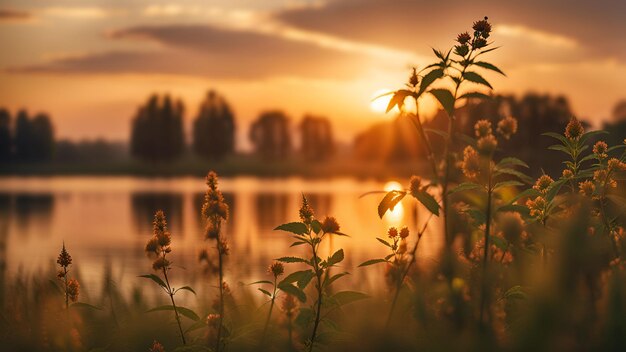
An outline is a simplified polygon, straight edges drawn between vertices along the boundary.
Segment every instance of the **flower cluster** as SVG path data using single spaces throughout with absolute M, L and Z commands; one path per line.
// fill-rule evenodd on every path
M 321 224 L 322 231 L 325 233 L 330 233 L 328 234 L 337 233 L 340 231 L 340 226 L 335 217 L 333 217 L 327 216 L 323 221 Z
M 216 172 L 210 171 L 206 178 L 207 189 L 202 209 L 202 214 L 206 220 L 205 231 L 205 237 L 208 239 L 216 239 L 219 237 L 221 226 L 221 222 L 228 220 L 229 214 L 229 207 L 225 202 L 222 193 L 218 189 L 218 178 Z
M 511 136 L 517 133 L 518 125 L 517 119 L 509 116 L 500 120 L 497 125 L 497 131 L 501 136 L 507 140 L 511 139 Z
M 276 278 L 284 274 L 284 265 L 281 263 L 279 262 L 275 262 L 269 266 L 268 271 L 270 273 Z
M 415 198 L 418 198 L 418 195 L 423 192 L 428 188 L 428 186 L 423 184 L 422 181 L 421 177 L 413 175 L 410 179 L 409 184 L 409 191 L 411 195 Z
M 593 153 L 595 154 L 596 158 L 600 160 L 605 159 L 608 157 L 608 146 L 606 142 L 602 141 L 597 141 L 593 147 Z
M 554 181 L 550 176 L 544 174 L 544 175 L 540 176 L 537 180 L 533 186 L 533 189 L 537 190 L 540 193 L 545 196 L 549 189 L 552 185 Z
M 165 255 L 171 252 L 171 234 L 167 227 L 167 223 L 165 215 L 162 210 L 158 210 L 155 214 L 153 222 L 153 236 L 147 243 L 145 247 L 145 251 L 149 257 L 155 257 L 153 264 L 153 268 L 155 271 L 162 270 L 168 270 L 170 266 L 170 262 Z
M 526 207 L 529 208 L 530 212 L 530 216 L 533 217 L 540 219 L 543 219 L 546 210 L 547 204 L 545 198 L 541 196 L 537 196 L 536 198 L 532 199 L 528 199 L 526 203 Z
M 309 204 L 308 201 L 304 195 L 302 197 L 302 203 L 301 207 L 299 211 L 299 215 L 302 222 L 306 224 L 310 224 L 312 221 L 314 216 L 314 212 L 312 208 Z
M 72 263 L 72 258 L 65 246 L 63 243 L 62 249 L 58 257 L 57 262 L 61 268 L 58 272 L 56 277 L 64 282 L 65 290 L 64 288 L 67 308 L 69 301 L 76 302 L 79 296 L 79 290 L 80 286 L 78 281 L 74 278 L 69 278 L 69 268 Z
M 470 46 L 472 50 L 474 50 L 483 48 L 488 45 L 487 40 L 489 37 L 492 30 L 492 26 L 488 21 L 488 17 L 484 17 L 484 19 L 474 22 L 472 27 L 473 31 L 473 37 L 467 32 L 465 32 L 458 34 L 456 40 L 459 43 L 454 48 L 457 55 L 464 57 L 470 52 Z
M 580 182 L 579 185 L 579 193 L 586 197 L 592 197 L 595 190 L 595 184 L 591 181 L 589 180 L 585 180 L 587 181 Z
M 480 172 L 480 159 L 478 154 L 474 148 L 468 145 L 464 150 L 463 155 L 463 160 L 461 166 L 462 171 L 465 176 L 470 179 L 475 179 Z
M 578 140 L 583 134 L 584 133 L 584 129 L 582 125 L 579 120 L 574 117 L 572 117 L 566 127 L 565 131 L 565 135 L 569 140 L 574 141 Z

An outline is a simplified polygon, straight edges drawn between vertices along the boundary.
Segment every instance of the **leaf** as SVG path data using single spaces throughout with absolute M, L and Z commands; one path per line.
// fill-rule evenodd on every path
M 515 176 L 522 181 L 528 184 L 532 184 L 534 180 L 530 177 L 521 172 L 514 169 L 508 168 L 498 168 L 496 171 L 497 174 L 508 174 L 514 176 Z
M 524 184 L 520 182 L 516 181 L 504 181 L 496 184 L 493 189 L 496 190 L 497 190 L 503 187 L 519 186 L 523 186 Z
M 290 246 L 291 247 L 300 246 L 298 245 L 306 244 L 306 242 L 300 241 L 295 241 L 297 242 L 293 242 Z
M 325 288 L 326 287 L 330 286 L 333 282 L 342 277 L 350 274 L 347 272 L 343 272 L 334 275 L 328 279 L 327 280 L 324 284 Z
M 448 195 L 463 191 L 477 189 L 477 188 L 481 188 L 481 186 L 475 183 L 469 182 L 465 182 L 458 185 L 452 189 L 448 191 Z
M 479 99 L 490 99 L 493 97 L 492 96 L 479 92 L 469 92 L 462 95 L 458 98 L 458 100 L 463 99 L 470 99 L 474 98 Z
M 444 109 L 449 116 L 453 116 L 454 112 L 454 106 L 455 100 L 453 94 L 449 90 L 445 89 L 432 89 L 428 92 L 432 95 L 437 99 Z
M 511 165 L 514 166 L 521 166 L 526 168 L 530 167 L 523 161 L 517 158 L 511 157 L 504 157 L 497 165 L 498 167 L 502 167 Z
M 272 294 L 268 291 L 264 289 L 260 288 L 257 289 L 266 295 L 270 297 L 272 297 Z
M 270 281 L 266 280 L 259 280 L 261 281 L 256 281 L 249 284 L 249 285 L 260 284 L 274 284 Z
M 505 239 L 503 239 L 503 238 L 491 235 L 489 238 L 492 244 L 493 244 L 497 247 L 502 250 L 506 250 L 508 246 Z
M 278 288 L 284 292 L 290 294 L 294 296 L 303 303 L 306 302 L 306 296 L 304 292 L 300 289 L 294 285 L 285 283 L 286 284 L 280 284 L 279 283 Z
M 562 142 L 564 144 L 562 145 L 570 146 L 569 141 L 565 136 L 552 132 L 545 132 L 547 133 L 542 133 L 542 135 L 551 137 L 556 139 Z
M 536 190 L 532 188 L 526 190 L 521 192 L 515 196 L 510 200 L 509 200 L 508 204 L 511 204 L 524 197 L 534 197 L 540 195 L 540 193 Z
M 549 146 L 548 149 L 558 151 L 560 151 L 568 155 L 571 155 L 570 151 L 566 146 L 560 145 L 551 145 L 553 146 Z
M 504 293 L 503 297 L 506 299 L 523 299 L 527 298 L 527 294 L 523 291 L 521 286 L 517 285 L 512 287 Z
M 301 222 L 292 222 L 290 223 L 283 224 L 275 228 L 274 230 L 281 230 L 300 235 L 305 235 L 308 231 L 307 225 Z
M 372 259 L 364 262 L 359 265 L 358 266 L 358 267 L 362 267 L 371 265 L 380 263 L 387 262 L 387 260 L 383 259 Z
M 344 257 L 344 253 L 343 249 L 340 249 L 334 253 L 328 260 L 327 266 L 329 267 L 342 261 L 343 261 Z
M 626 209 L 626 198 L 625 198 L 615 195 L 610 194 L 606 196 L 607 198 L 619 206 L 624 209 Z
M 490 89 L 494 89 L 493 88 L 489 82 L 476 72 L 468 71 L 463 74 L 463 77 L 467 80 L 475 83 L 484 85 L 490 88 Z
M 441 137 L 445 140 L 447 140 L 448 136 L 449 136 L 447 132 L 429 128 L 423 128 L 424 131 L 427 132 L 435 134 Z
M 522 215 L 529 215 L 529 210 L 526 206 L 515 204 L 507 204 L 509 205 L 504 205 L 498 208 L 497 211 L 500 212 L 516 212 L 521 214 Z
M 415 194 L 415 196 L 419 202 L 423 204 L 430 212 L 437 216 L 439 216 L 439 205 L 435 198 L 428 193 L 424 191 L 420 191 Z
M 180 314 L 192 320 L 196 321 L 200 320 L 200 318 L 195 312 L 188 308 L 177 306 L 176 311 Z M 173 311 L 174 307 L 170 305 L 163 305 L 165 306 L 160 306 L 149 310 L 146 312 L 168 311 Z
M 316 234 L 321 232 L 322 231 L 322 227 L 320 222 L 318 220 L 315 220 L 311 221 L 311 227 L 312 229 Z
M 288 263 L 297 263 L 299 262 L 308 264 L 308 261 L 302 258 L 297 257 L 293 257 L 287 256 L 289 257 L 285 257 L 277 258 L 276 260 L 281 262 Z
M 298 287 L 303 288 L 308 284 L 314 275 L 313 271 L 309 269 L 309 270 L 298 271 L 290 274 L 281 281 L 278 286 L 289 284 L 296 282 L 298 283 Z
M 87 303 L 81 302 L 75 302 L 71 304 L 70 307 L 79 308 L 87 308 L 97 310 L 104 310 L 100 307 L 98 307 Z
M 379 238 L 375 238 L 384 245 L 390 248 L 392 248 L 392 245 L 388 242 L 386 240 Z
M 484 213 L 480 210 L 476 209 L 471 209 L 467 210 L 467 212 L 470 216 L 477 224 L 478 225 L 485 223 L 486 219 L 486 217 Z
M 475 65 L 483 68 L 497 72 L 505 76 L 507 75 L 497 67 L 494 65 L 490 63 L 482 61 L 472 63 Z
M 406 196 L 406 192 L 394 190 L 388 192 L 378 205 L 378 214 L 381 219 L 388 210 L 393 210 L 395 206 L 399 202 Z
M 189 286 L 185 286 L 178 288 L 176 291 L 184 290 L 192 292 L 195 296 L 196 294 L 196 292 Z
M 331 301 L 334 301 L 340 306 L 357 301 L 369 298 L 369 295 L 360 292 L 352 291 L 341 291 L 336 293 L 332 296 L 330 298 Z
M 398 106 L 398 109 L 402 109 L 404 105 L 404 100 L 409 96 L 413 94 L 412 92 L 404 89 L 394 92 L 394 93 L 392 97 L 389 101 L 386 111 L 387 113 L 392 110 L 395 106 Z
M 604 130 L 593 130 L 595 131 L 590 131 L 583 134 L 580 139 L 580 143 L 583 144 L 590 138 L 597 135 L 604 134 L 609 134 L 609 132 Z
M 550 201 L 557 195 L 561 188 L 567 181 L 566 179 L 563 179 L 553 182 L 546 194 L 546 201 Z
M 444 76 L 444 72 L 443 69 L 439 68 L 440 69 L 434 69 L 432 70 L 422 78 L 418 95 L 419 96 L 436 80 Z
M 164 288 L 167 288 L 167 286 L 163 280 L 159 277 L 157 275 L 151 274 L 147 274 L 145 275 L 141 275 L 137 277 L 141 277 L 150 279 L 159 285 Z

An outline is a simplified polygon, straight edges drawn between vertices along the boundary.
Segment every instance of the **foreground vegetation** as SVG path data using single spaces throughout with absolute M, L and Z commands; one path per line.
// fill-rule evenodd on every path
M 153 306 L 138 292 L 125 298 L 106 274 L 102 295 L 83 300 L 80 294 L 80 279 L 73 276 L 74 259 L 64 244 L 58 259 L 59 273 L 27 282 L 18 278 L 4 287 L 1 339 L 10 350 L 231 351 L 262 350 L 360 350 L 624 350 L 626 346 L 626 270 L 622 256 L 626 254 L 624 175 L 626 168 L 626 140 L 610 146 L 603 131 L 589 131 L 573 116 L 562 133 L 550 133 L 536 137 L 554 140 L 549 152 L 561 154 L 563 169 L 558 175 L 544 174 L 535 179 L 524 161 L 503 153 L 501 147 L 516 135 L 518 121 L 509 115 L 494 123 L 485 118 L 475 122 L 473 136 L 458 133 L 457 106 L 469 99 L 489 98 L 475 89 L 477 85 L 492 88 L 479 70 L 502 73 L 496 66 L 483 60 L 483 56 L 494 49 L 489 41 L 491 25 L 486 18 L 474 23 L 471 33 L 461 33 L 451 51 L 435 51 L 436 62 L 420 71 L 414 69 L 405 88 L 392 93 L 389 108 L 404 108 L 405 99 L 413 99 L 417 106 L 425 94 L 437 99 L 449 117 L 446 131 L 427 129 L 417 111 L 404 111 L 403 116 L 414 126 L 428 155 L 428 166 L 420 176 L 413 176 L 405 189 L 384 192 L 377 210 L 381 219 L 405 197 L 411 197 L 431 214 L 416 225 L 390 229 L 384 234 L 372 234 L 372 242 L 381 244 L 380 256 L 349 270 L 371 270 L 371 266 L 383 265 L 386 270 L 379 293 L 344 290 L 340 282 L 349 273 L 342 264 L 348 254 L 342 248 L 322 257 L 319 246 L 337 236 L 348 236 L 334 217 L 317 218 L 304 193 L 297 220 L 278 226 L 276 235 L 291 236 L 294 240 L 283 256 L 268 264 L 267 276 L 241 287 L 231 287 L 238 280 L 224 275 L 230 252 L 225 224 L 230 216 L 215 173 L 209 172 L 202 213 L 207 244 L 198 257 L 211 288 L 206 292 L 187 286 L 174 287 L 171 281 L 177 270 L 168 257 L 175 249 L 175 235 L 168 230 L 166 214 L 157 210 L 153 224 L 153 235 L 144 248 L 151 261 L 152 272 L 141 276 L 150 289 L 163 293 L 163 305 Z M 434 266 L 418 266 L 417 251 L 426 230 L 436 216 L 443 218 L 444 248 Z M 180 295 L 195 295 L 194 306 L 180 306 Z M 439 155 L 432 151 L 433 140 L 443 141 L 445 152 Z

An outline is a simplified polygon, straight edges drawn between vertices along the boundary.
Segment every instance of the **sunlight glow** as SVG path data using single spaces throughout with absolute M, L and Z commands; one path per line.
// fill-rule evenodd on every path
M 379 113 L 385 113 L 390 100 L 392 96 L 391 94 L 383 95 L 392 91 L 388 89 L 381 89 L 376 91 L 376 92 L 372 94 L 372 99 L 370 103 L 370 107 L 372 111 Z M 397 106 L 396 108 L 389 112 L 398 112 Z
M 404 208 L 401 202 L 395 206 L 393 210 L 390 211 L 385 214 L 384 219 L 389 223 L 395 225 L 399 225 L 404 216 Z M 401 184 L 395 181 L 390 181 L 385 184 L 384 189 L 387 192 L 394 190 L 398 190 L 400 191 L 404 189 Z

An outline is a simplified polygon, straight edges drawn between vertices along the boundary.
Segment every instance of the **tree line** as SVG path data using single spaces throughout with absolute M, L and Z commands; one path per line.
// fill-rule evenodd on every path
M 185 151 L 184 115 L 185 107 L 181 100 L 174 100 L 167 94 L 160 96 L 154 93 L 137 111 L 132 121 L 130 144 L 131 154 L 140 159 L 153 162 L 170 161 L 180 157 Z M 235 114 L 225 98 L 214 91 L 209 91 L 201 104 L 192 126 L 191 150 L 197 155 L 208 160 L 219 160 L 235 152 L 236 131 Z M 280 159 L 286 157 L 294 152 L 294 142 L 292 136 L 289 116 L 280 110 L 269 110 L 261 113 L 251 125 L 248 136 L 256 154 L 265 159 Z M 330 157 L 335 149 L 331 123 L 327 118 L 308 115 L 303 118 L 298 127 L 301 140 L 299 152 L 306 160 L 324 160 Z
M 31 116 L 26 110 L 19 110 L 14 117 L 7 109 L 0 108 L 0 162 L 7 162 L 11 161 L 26 162 L 43 161 L 48 160 L 52 157 L 54 150 L 54 129 L 51 121 L 48 115 L 44 113 L 39 113 Z

